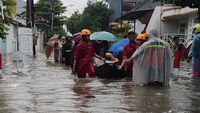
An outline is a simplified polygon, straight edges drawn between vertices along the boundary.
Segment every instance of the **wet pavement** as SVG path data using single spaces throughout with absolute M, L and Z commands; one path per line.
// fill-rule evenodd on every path
M 181 78 L 177 82 L 171 81 L 170 83 L 170 87 L 136 87 L 132 86 L 131 80 L 127 78 L 122 80 L 108 80 L 96 78 L 90 79 L 78 79 L 74 77 L 71 73 L 70 67 L 66 67 L 61 64 L 55 62 L 51 59 L 47 61 L 43 54 L 39 54 L 36 58 L 28 57 L 25 60 L 25 65 L 23 69 L 19 70 L 20 72 L 17 73 L 17 69 L 13 68 L 10 62 L 9 57 L 6 57 L 8 61 L 7 61 L 5 65 L 4 76 L 4 80 L 0 80 L 0 113 L 131 113 L 135 112 L 144 113 L 148 112 L 157 113 L 166 112 L 164 113 L 191 112 L 197 113 L 200 112 L 200 79 L 191 79 L 191 70 L 190 65 L 186 63 L 182 63 Z

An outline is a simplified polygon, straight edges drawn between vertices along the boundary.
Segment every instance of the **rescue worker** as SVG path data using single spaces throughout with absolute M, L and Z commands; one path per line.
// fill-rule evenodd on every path
M 65 42 L 62 46 L 62 56 L 64 59 L 65 65 L 71 65 L 71 55 L 72 45 L 73 47 L 72 42 L 72 35 L 71 34 L 67 34 L 65 40 Z
M 193 29 L 194 36 L 193 34 L 194 38 L 192 44 L 192 45 L 189 52 L 188 57 L 192 59 L 192 77 L 194 78 L 198 77 L 199 79 L 200 75 L 200 25 L 199 23 L 194 26 L 194 31 Z
M 90 30 L 86 29 L 83 29 L 81 32 L 82 41 L 77 45 L 74 56 L 74 61 L 72 73 L 75 74 L 76 68 L 77 68 L 78 76 L 78 78 L 85 78 L 87 73 L 89 76 L 90 77 L 94 77 L 96 76 L 95 69 L 94 70 L 92 59 L 94 56 L 101 59 L 101 57 L 96 54 L 94 50 L 94 48 L 92 44 L 92 43 L 89 42 L 89 37 L 91 33 Z M 75 66 L 77 65 L 77 67 Z
M 127 61 L 127 62 L 132 61 L 134 62 L 133 69 L 133 84 L 136 85 L 141 85 L 141 86 L 145 85 L 149 85 L 158 86 L 156 85 L 163 86 L 168 86 L 169 84 L 169 79 L 170 75 L 174 72 L 172 72 L 173 53 L 171 49 L 169 44 L 163 40 L 161 40 L 156 29 L 152 29 L 149 33 L 150 40 L 149 40 L 141 45 Z
M 82 42 L 81 35 L 81 33 L 76 34 L 78 33 L 74 34 L 72 37 L 74 42 L 71 53 L 71 69 L 73 70 L 74 59 L 74 55 L 77 47 L 80 42 Z M 75 71 L 77 71 L 77 68 L 75 68 Z M 76 67 L 77 67 L 77 66 L 76 65 Z
M 126 76 L 131 77 L 132 77 L 132 70 L 133 64 L 132 60 L 131 62 L 124 62 L 129 58 L 130 58 L 135 51 L 140 45 L 136 40 L 137 34 L 135 32 L 131 31 L 129 31 L 128 35 L 129 41 L 128 46 L 127 44 L 123 50 L 123 54 L 122 52 L 123 59 L 122 63 L 119 68 L 119 69 L 123 69 L 125 72 Z

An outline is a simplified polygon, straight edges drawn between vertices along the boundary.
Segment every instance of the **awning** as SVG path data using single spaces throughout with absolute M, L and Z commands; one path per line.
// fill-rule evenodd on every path
M 143 19 L 143 22 L 141 23 L 148 23 L 149 19 L 150 19 L 152 14 L 154 10 L 155 9 L 145 9 L 141 10 L 133 10 L 124 15 L 117 19 L 115 20 L 117 21 L 128 20 L 132 21 L 138 19 Z M 141 18 L 144 17 L 146 18 Z
M 162 18 L 164 20 L 181 20 L 185 18 L 189 18 L 193 16 L 196 16 L 198 12 L 198 9 L 194 9 L 187 7 L 184 8 L 174 9 L 173 8 L 166 10 L 163 11 Z

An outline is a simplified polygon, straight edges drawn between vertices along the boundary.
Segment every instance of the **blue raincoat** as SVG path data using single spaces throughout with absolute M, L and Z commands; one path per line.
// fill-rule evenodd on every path
M 194 39 L 188 55 L 191 59 L 192 57 L 192 63 L 193 73 L 193 77 L 200 77 L 200 33 L 194 35 Z

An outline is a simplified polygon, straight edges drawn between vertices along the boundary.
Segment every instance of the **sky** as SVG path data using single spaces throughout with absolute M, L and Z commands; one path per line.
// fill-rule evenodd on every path
M 88 0 L 61 0 L 63 3 L 65 7 L 66 5 L 67 9 L 66 8 L 67 11 L 63 14 L 66 16 L 70 17 L 74 12 L 78 10 L 80 12 L 82 12 L 87 5 Z
M 66 8 L 67 11 L 62 15 L 68 16 L 66 17 L 70 17 L 74 12 L 78 10 L 80 12 L 82 12 L 87 5 L 88 0 L 61 0 L 63 3 L 65 7 L 66 5 L 67 9 Z M 39 0 L 34 0 L 34 2 L 37 2 Z

